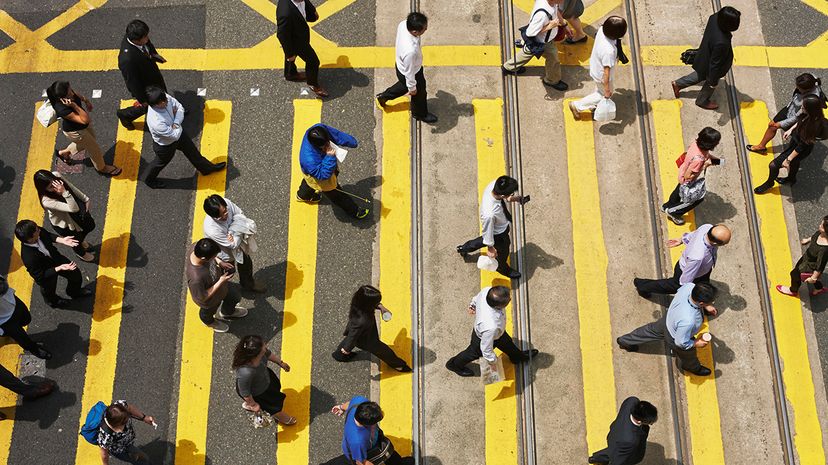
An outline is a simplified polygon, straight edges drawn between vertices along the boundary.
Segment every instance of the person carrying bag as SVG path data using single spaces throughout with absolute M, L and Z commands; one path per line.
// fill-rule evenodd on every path
M 342 444 L 343 453 L 348 462 L 357 465 L 401 465 L 403 461 L 401 456 L 395 450 L 392 442 L 384 434 L 378 424 L 384 415 L 378 404 L 362 396 L 356 396 L 349 401 L 335 406 L 331 409 L 332 413 L 338 416 L 345 416 L 345 423 Z
M 696 139 L 676 161 L 678 168 L 678 183 L 668 199 L 662 206 L 662 211 L 667 215 L 668 219 L 677 225 L 682 225 L 686 222 L 682 217 L 701 203 L 707 192 L 705 172 L 710 165 L 717 165 L 721 164 L 721 159 L 712 156 L 710 152 L 717 146 L 721 139 L 721 134 L 717 130 L 710 127 L 706 127 L 699 132 Z

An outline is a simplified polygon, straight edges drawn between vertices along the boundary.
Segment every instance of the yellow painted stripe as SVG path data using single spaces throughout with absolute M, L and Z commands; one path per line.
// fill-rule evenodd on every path
M 808 353 L 801 302 L 779 293 L 774 289 L 777 284 L 789 285 L 790 281 L 789 271 L 793 266 L 781 196 L 777 186 L 765 194 L 754 196 L 760 223 L 760 234 L 765 254 L 778 349 L 782 364 L 782 374 L 787 401 L 793 421 L 794 435 L 794 445 L 802 465 L 824 465 L 826 461 L 821 428 L 815 402 L 815 391 Z M 769 116 L 766 105 L 760 101 L 741 103 L 741 113 L 748 141 L 756 141 L 760 139 Z M 767 165 L 774 155 L 769 149 L 767 156 L 749 154 L 753 186 L 761 184 L 766 178 L 768 171 Z M 805 218 L 804 221 L 812 221 L 816 229 L 817 218 Z
M 392 320 L 381 324 L 381 339 L 392 347 L 397 355 L 411 365 L 411 264 L 410 260 L 411 236 L 410 129 L 410 119 L 406 104 L 392 112 L 383 112 L 382 190 L 381 195 L 383 215 L 379 230 L 379 252 L 380 264 L 379 287 L 383 295 L 383 304 L 393 312 Z M 381 362 L 380 384 L 380 405 L 385 413 L 382 425 L 384 433 L 395 438 L 395 447 L 401 456 L 410 456 L 412 449 L 412 390 L 413 375 L 400 373 Z
M 291 372 L 282 372 L 280 378 L 283 391 L 286 395 L 283 411 L 296 417 L 298 423 L 280 430 L 278 435 L 277 464 L 304 464 L 309 462 L 309 439 L 312 344 L 317 247 L 318 221 L 318 206 L 291 200 L 289 210 L 287 265 L 283 319 L 297 322 L 282 329 L 282 343 L 281 358 L 291 365 Z M 316 99 L 294 100 L 293 144 L 291 159 L 291 185 L 290 194 L 292 199 L 303 178 L 299 165 L 299 150 L 306 130 L 321 120 L 322 102 Z
M 504 362 L 506 381 L 485 386 L 485 439 L 486 462 L 492 464 L 516 464 L 518 460 L 517 447 L 517 401 L 515 387 L 515 368 L 506 358 Z M 493 180 L 505 174 L 505 157 L 504 153 L 502 99 L 476 99 L 472 101 L 475 119 L 475 139 L 477 152 L 478 190 L 478 198 L 482 198 L 486 186 Z M 511 288 L 511 281 L 497 272 L 480 271 L 481 288 L 501 285 Z M 511 303 L 505 310 L 507 318 L 506 328 L 513 328 Z
M 692 453 L 694 463 L 714 465 L 724 464 L 724 456 L 716 380 L 713 374 L 704 378 L 685 372 L 685 386 Z M 652 102 L 659 172 L 665 201 L 677 184 L 678 168 L 674 161 L 687 149 L 683 139 L 680 110 L 683 104 L 678 100 L 657 100 Z M 685 215 L 686 224 L 680 227 L 668 221 L 668 236 L 674 239 L 696 228 L 694 213 L 692 211 Z M 715 369 L 711 344 L 697 351 L 699 359 L 704 366 Z M 670 248 L 671 258 L 670 268 L 664 272 L 672 273 L 672 268 L 682 253 L 683 247 Z M 706 316 L 699 332 L 708 332 L 708 322 Z
M 199 317 L 199 307 L 190 297 L 188 291 L 185 303 L 177 413 L 176 418 L 175 463 L 183 465 L 204 465 L 206 454 L 206 438 L 212 375 L 212 360 L 214 331 L 203 324 Z M 230 101 L 207 100 L 204 109 L 204 126 L 201 138 L 201 151 L 204 157 L 215 163 L 226 162 L 230 136 L 232 105 Z M 224 195 L 227 171 L 223 170 L 206 176 L 198 174 L 191 237 L 191 241 L 195 242 L 203 237 L 203 225 L 205 214 L 202 206 L 205 198 L 213 194 Z M 182 253 L 176 260 L 185 260 L 186 253 Z
M 122 174 L 111 179 L 99 258 L 99 262 L 89 343 L 97 349 L 90 350 L 87 360 L 81 406 L 80 425 L 84 423 L 88 410 L 99 401 L 109 404 L 113 397 L 113 390 L 116 368 L 127 257 L 132 220 L 137 178 L 143 136 L 142 123 L 137 123 L 136 130 L 128 131 L 119 125 L 116 144 L 114 164 L 122 168 Z M 101 462 L 99 448 L 79 439 L 75 464 L 95 465 Z M 121 108 L 130 105 L 132 101 L 121 101 Z
M 568 175 L 570 194 L 574 263 L 579 314 L 579 329 L 583 379 L 586 428 L 588 450 L 592 452 L 606 447 L 606 428 L 614 419 L 617 409 L 613 368 L 612 335 L 607 290 L 605 284 L 608 260 L 604 241 L 592 121 L 576 122 L 568 108 L 570 99 L 566 99 L 563 106 L 566 138 Z
M 47 169 L 51 167 L 57 124 L 45 129 L 34 116 L 32 125 L 29 148 L 26 160 L 26 167 L 22 179 L 21 193 L 17 217 L 17 221 L 30 219 L 42 225 L 44 214 L 33 183 L 33 174 L 40 169 Z M 34 283 L 20 260 L 20 241 L 13 238 L 13 245 L 7 279 L 9 286 L 15 289 L 15 295 L 29 306 Z M 0 410 L 8 416 L 8 420 L 0 422 L 0 464 L 8 463 L 11 444 L 17 395 L 6 389 L 0 389 Z M 21 348 L 15 343 L 8 343 L 0 348 L 0 364 L 16 375 L 19 367 L 19 358 L 22 352 Z M 35 116 L 42 102 L 37 102 L 34 107 Z

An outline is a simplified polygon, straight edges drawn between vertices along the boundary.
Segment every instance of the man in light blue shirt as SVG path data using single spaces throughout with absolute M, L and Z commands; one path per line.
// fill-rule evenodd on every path
M 688 371 L 699 376 L 707 376 L 711 374 L 711 370 L 701 365 L 696 353 L 696 348 L 707 346 L 708 342 L 694 337 L 698 332 L 703 322 L 703 309 L 714 302 L 717 291 L 715 287 L 706 282 L 695 284 L 691 282 L 680 287 L 674 297 L 665 316 L 658 320 L 638 328 L 633 331 L 618 338 L 617 343 L 623 349 L 630 352 L 638 351 L 639 344 L 664 340 L 677 355 L 679 369 Z

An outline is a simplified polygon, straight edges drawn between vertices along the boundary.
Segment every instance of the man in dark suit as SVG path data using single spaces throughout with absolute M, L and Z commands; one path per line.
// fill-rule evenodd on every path
M 588 462 L 594 464 L 625 465 L 633 465 L 639 463 L 643 460 L 646 449 L 646 443 L 650 427 L 657 419 L 657 408 L 647 401 L 641 401 L 636 397 L 629 397 L 623 401 L 616 418 L 611 425 L 607 438 L 608 447 L 594 453 L 589 457 Z
M 83 297 L 91 295 L 93 291 L 81 287 L 82 283 L 82 275 L 76 264 L 58 252 L 55 244 L 59 243 L 71 247 L 77 246 L 78 241 L 71 237 L 62 237 L 54 235 L 39 227 L 32 220 L 22 220 L 15 226 L 15 236 L 21 241 L 22 245 L 20 253 L 22 261 L 29 273 L 40 288 L 41 293 L 48 305 L 58 308 L 67 307 L 69 301 L 58 296 L 56 292 L 58 276 L 62 276 L 68 281 L 66 292 L 72 298 Z
M 166 92 L 166 85 L 157 64 L 167 62 L 164 58 L 158 54 L 156 49 L 149 39 L 149 28 L 147 24 L 140 20 L 135 19 L 129 23 L 119 51 L 118 65 L 130 94 L 138 101 L 136 105 L 118 110 L 117 115 L 122 125 L 128 129 L 134 129 L 133 121 L 147 112 L 147 97 L 145 89 L 149 86 L 159 87 Z
M 675 97 L 679 99 L 679 93 L 681 89 L 704 82 L 695 102 L 701 108 L 713 110 L 718 109 L 718 104 L 710 99 L 720 79 L 725 76 L 732 66 L 734 56 L 731 43 L 732 33 L 738 29 L 740 24 L 740 12 L 731 6 L 726 6 L 709 17 L 698 52 L 692 65 L 694 71 L 687 75 L 671 83 Z
M 319 15 L 310 0 L 278 0 L 277 9 L 277 37 L 281 44 L 285 55 L 284 75 L 287 81 L 306 81 L 314 93 L 320 97 L 326 97 L 330 94 L 318 84 L 318 76 L 320 61 L 310 42 L 310 29 L 307 22 L 314 22 L 319 19 Z M 296 67 L 295 60 L 298 55 L 306 64 L 306 73 L 300 73 Z

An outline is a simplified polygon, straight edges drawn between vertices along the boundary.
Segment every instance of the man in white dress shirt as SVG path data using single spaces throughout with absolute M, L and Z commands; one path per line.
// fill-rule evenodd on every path
M 473 372 L 465 366 L 481 357 L 494 366 L 498 359 L 492 350 L 496 347 L 507 355 L 514 364 L 528 361 L 538 354 L 538 350 L 534 349 L 522 351 L 515 345 L 510 335 L 505 331 L 506 317 L 504 310 L 511 300 L 509 287 L 501 286 L 483 288 L 472 300 L 468 308 L 469 313 L 475 315 L 475 320 L 470 343 L 467 348 L 447 361 L 445 367 L 463 377 L 473 376 Z
M 526 35 L 546 44 L 542 54 L 545 60 L 545 74 L 542 80 L 543 84 L 559 91 L 565 91 L 570 87 L 561 78 L 561 67 L 558 57 L 558 52 L 554 40 L 559 28 L 566 28 L 567 24 L 562 15 L 560 7 L 563 0 L 536 0 L 526 30 Z M 521 74 L 526 71 L 525 66 L 534 56 L 520 48 L 515 53 L 514 57 L 505 62 L 502 66 L 504 74 Z
M 396 73 L 399 81 L 376 96 L 379 105 L 384 108 L 387 102 L 407 94 L 411 96 L 411 113 L 414 118 L 425 123 L 432 124 L 438 121 L 437 116 L 428 112 L 427 105 L 426 83 L 423 72 L 423 57 L 421 48 L 420 37 L 427 31 L 428 21 L 423 13 L 414 12 L 409 14 L 406 20 L 399 23 L 396 38 Z
M 158 87 L 148 87 L 146 91 L 149 105 L 146 120 L 147 126 L 153 139 L 153 149 L 157 157 L 150 163 L 146 177 L 145 182 L 150 188 L 163 188 L 166 184 L 156 178 L 159 174 L 173 158 L 176 150 L 180 150 L 190 162 L 203 176 L 222 169 L 226 166 L 225 162 L 214 164 L 204 158 L 189 136 L 183 131 L 182 124 L 184 117 L 184 108 L 177 100 Z
M 240 285 L 244 290 L 260 293 L 266 291 L 265 287 L 254 280 L 252 260 L 248 252 L 253 252 L 256 248 L 254 236 L 256 228 L 255 222 L 245 216 L 242 210 L 230 200 L 214 193 L 206 198 L 203 205 L 206 214 L 203 225 L 204 235 L 217 243 L 221 250 L 218 257 L 221 262 L 220 266 L 225 270 L 237 269 L 239 273 Z

